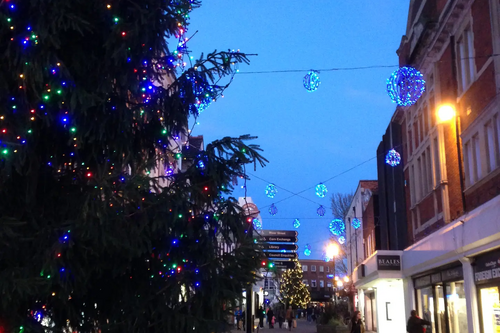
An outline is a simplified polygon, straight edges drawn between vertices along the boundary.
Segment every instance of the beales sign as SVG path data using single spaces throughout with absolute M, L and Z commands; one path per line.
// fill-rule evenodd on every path
M 397 271 L 401 270 L 401 257 L 398 255 L 377 255 L 377 269 L 380 270 L 393 270 Z

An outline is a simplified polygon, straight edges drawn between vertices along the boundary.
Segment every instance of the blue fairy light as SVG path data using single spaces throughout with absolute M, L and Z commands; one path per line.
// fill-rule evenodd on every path
M 386 163 L 391 166 L 394 167 L 400 164 L 401 160 L 401 156 L 400 155 L 395 149 L 391 149 L 387 154 L 385 160 Z
M 304 76 L 303 83 L 304 86 L 308 92 L 313 92 L 317 90 L 321 82 L 317 71 L 310 71 Z
M 253 225 L 256 231 L 257 230 L 261 230 L 262 228 L 262 223 L 261 221 L 257 219 L 253 219 Z
M 328 191 L 326 185 L 320 183 L 316 186 L 315 191 L 316 189 L 316 195 L 321 198 L 324 198 L 326 195 Z
M 274 203 L 270 206 L 270 207 L 268 211 L 270 215 L 274 216 L 275 215 L 278 213 L 278 210 Z
M 357 230 L 358 229 L 359 229 L 361 225 L 361 221 L 357 218 L 354 218 L 351 222 L 352 227 Z
M 395 71 L 387 80 L 387 91 L 392 101 L 400 106 L 409 106 L 415 104 L 425 91 L 425 81 L 421 72 L 412 67 L 406 66 Z
M 327 210 L 323 207 L 325 206 L 320 205 L 320 206 L 317 210 L 317 215 L 323 217 L 325 215 L 326 211 Z
M 329 229 L 332 234 L 336 236 L 338 236 L 344 233 L 345 229 L 345 225 L 343 221 L 340 219 L 335 219 L 330 222 Z
M 300 221 L 297 219 L 295 219 L 293 223 L 293 227 L 297 229 L 298 228 L 300 227 Z
M 339 244 L 343 245 L 344 244 L 346 240 L 344 236 L 340 236 L 338 239 Z
M 269 184 L 268 186 L 267 184 L 266 191 L 265 189 L 266 195 L 270 198 L 274 198 L 278 192 L 276 186 L 273 184 Z

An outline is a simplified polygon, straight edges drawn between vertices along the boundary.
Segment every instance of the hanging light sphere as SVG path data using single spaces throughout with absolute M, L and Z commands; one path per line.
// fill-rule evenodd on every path
M 412 67 L 406 66 L 400 68 L 394 72 L 392 74 L 387 80 L 387 91 L 392 101 L 400 106 L 409 106 L 415 104 L 416 102 L 421 96 L 425 90 L 425 81 L 421 72 Z
M 395 149 L 391 149 L 387 154 L 385 160 L 386 163 L 391 166 L 394 167 L 400 164 L 401 160 L 401 156 L 400 155 Z
M 340 236 L 338 239 L 339 244 L 343 245 L 344 244 L 346 240 L 344 236 Z
M 303 80 L 303 84 L 305 88 L 308 92 L 313 92 L 317 90 L 320 84 L 320 82 L 319 73 L 315 71 L 309 71 L 305 76 Z
M 253 225 L 256 230 L 261 230 L 262 228 L 262 223 L 261 221 L 257 219 L 253 219 Z
M 300 221 L 297 219 L 295 219 L 293 223 L 293 227 L 297 229 L 298 228 L 300 227 Z
M 345 225 L 343 221 L 340 219 L 335 219 L 330 222 L 329 229 L 332 234 L 336 236 L 338 236 L 344 233 L 345 229 Z
M 358 218 L 354 218 L 351 222 L 352 227 L 357 230 L 359 227 L 360 229 L 361 223 L 361 222 Z
M 317 210 L 317 215 L 323 217 L 325 215 L 326 211 L 327 210 L 323 207 L 325 206 L 320 205 L 320 206 Z
M 278 192 L 276 186 L 273 184 L 269 184 L 268 186 L 267 184 L 266 191 L 265 189 L 266 195 L 270 198 L 274 198 Z
M 316 189 L 316 195 L 321 198 L 324 198 L 326 195 L 328 191 L 326 185 L 320 183 L 316 186 L 315 191 Z
M 304 255 L 306 256 L 310 256 L 311 254 L 311 249 L 309 244 L 306 244 L 304 251 Z
M 270 206 L 270 207 L 268 211 L 270 215 L 274 216 L 275 215 L 278 213 L 278 210 L 274 203 Z

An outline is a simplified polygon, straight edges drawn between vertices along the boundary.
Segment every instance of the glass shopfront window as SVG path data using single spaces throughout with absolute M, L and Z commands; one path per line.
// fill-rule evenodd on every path
M 457 282 L 452 282 L 446 285 L 446 293 L 448 316 L 449 325 L 450 329 L 450 333 L 459 333 L 468 331 L 467 321 L 466 300 L 464 288 L 464 283 L 461 281 Z
M 474 258 L 474 278 L 478 292 L 478 298 L 481 327 L 481 332 L 486 333 L 500 333 L 500 251 L 493 251 Z
M 417 296 L 417 309 L 420 317 L 430 322 L 432 324 L 426 327 L 426 333 L 460 333 L 468 331 L 467 322 L 467 316 L 462 266 L 450 269 L 445 269 L 439 272 L 434 272 L 418 278 L 414 280 Z
M 434 304 L 433 287 L 425 287 L 427 288 L 417 289 L 418 301 L 418 312 L 422 317 L 423 319 L 429 321 L 432 325 L 429 327 L 427 327 L 427 333 L 431 333 L 435 332 L 435 320 L 434 322 L 435 315 L 434 308 Z
M 484 288 L 480 289 L 480 304 L 482 312 L 482 316 L 483 330 L 484 333 L 496 333 L 500 332 L 500 296 L 498 287 L 492 287 L 488 288 Z

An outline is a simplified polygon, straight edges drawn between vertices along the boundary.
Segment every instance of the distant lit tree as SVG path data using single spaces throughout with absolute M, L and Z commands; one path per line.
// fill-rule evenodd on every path
M 286 270 L 283 274 L 280 289 L 280 293 L 282 298 L 282 302 L 289 306 L 305 308 L 311 299 L 309 290 L 308 290 L 306 285 L 302 282 L 303 277 L 302 268 L 298 260 L 294 260 L 295 264 L 295 268 Z

